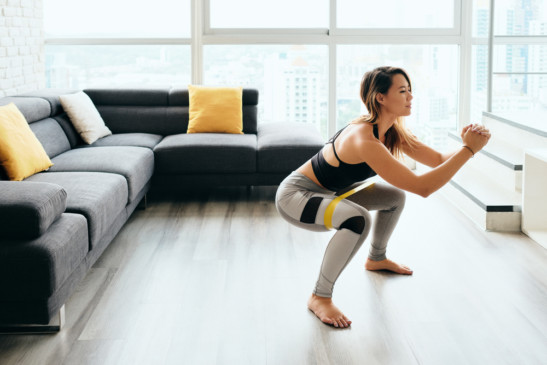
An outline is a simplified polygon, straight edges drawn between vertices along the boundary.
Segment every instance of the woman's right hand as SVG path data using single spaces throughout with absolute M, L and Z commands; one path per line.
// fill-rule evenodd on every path
M 466 128 L 462 131 L 462 136 L 463 144 L 467 146 L 472 149 L 475 154 L 482 149 L 488 142 L 491 136 L 489 130 L 483 127 L 474 128 L 472 127 Z

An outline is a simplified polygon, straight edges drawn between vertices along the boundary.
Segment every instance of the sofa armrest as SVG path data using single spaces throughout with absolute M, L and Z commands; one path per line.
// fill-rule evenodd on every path
M 21 181 L 0 181 L 0 230 L 3 238 L 30 239 L 38 237 L 44 233 L 54 221 L 58 219 L 65 210 L 66 206 L 67 193 L 61 186 L 49 183 Z

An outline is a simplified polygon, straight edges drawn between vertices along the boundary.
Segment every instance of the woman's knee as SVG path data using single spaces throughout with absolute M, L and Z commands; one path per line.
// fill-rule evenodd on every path
M 390 205 L 391 205 L 393 210 L 397 209 L 401 209 L 404 207 L 406 200 L 406 192 L 403 190 L 393 186 L 385 186 L 383 187 L 385 195 L 389 196 Z
M 362 216 L 355 216 L 350 218 L 349 218 L 342 223 L 339 228 L 340 230 L 343 229 L 347 229 L 355 233 L 360 235 L 364 232 L 367 225 L 365 218 Z
M 371 215 L 369 211 L 361 207 L 359 207 L 354 213 L 347 216 L 342 222 L 339 226 L 339 229 L 347 229 L 351 231 L 360 235 L 369 231 L 372 221 Z
M 395 193 L 395 198 L 398 203 L 399 206 L 404 207 L 406 200 L 406 192 L 403 190 L 396 188 L 394 188 Z

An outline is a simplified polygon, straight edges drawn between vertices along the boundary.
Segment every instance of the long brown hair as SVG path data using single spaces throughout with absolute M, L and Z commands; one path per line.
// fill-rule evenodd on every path
M 351 123 L 364 123 L 377 124 L 377 120 L 380 114 L 381 106 L 377 99 L 379 93 L 383 94 L 387 93 L 392 84 L 393 75 L 400 74 L 405 77 L 409 85 L 409 89 L 412 90 L 410 79 L 405 71 L 401 68 L 385 66 L 379 67 L 365 73 L 362 79 L 360 89 L 360 96 L 369 114 L 361 116 Z M 404 117 L 398 117 L 397 120 L 389 130 L 385 133 L 385 145 L 394 156 L 398 158 L 402 156 L 402 148 L 405 143 L 412 149 L 416 146 L 417 139 L 405 126 Z

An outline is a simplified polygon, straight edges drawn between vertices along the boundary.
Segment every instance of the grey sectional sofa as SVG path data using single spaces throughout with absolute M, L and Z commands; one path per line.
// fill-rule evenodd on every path
M 184 89 L 90 89 L 84 91 L 89 95 L 113 134 L 85 146 L 60 105 L 59 95 L 75 91 L 59 90 L 44 90 L 0 99 L 0 106 L 14 102 L 24 115 L 54 164 L 49 170 L 34 175 L 20 182 L 0 180 L 0 326 L 11 324 L 48 324 L 68 299 L 91 267 L 110 243 L 151 188 L 174 193 L 186 187 L 224 185 L 277 185 L 286 176 L 320 149 L 324 142 L 314 127 L 296 123 L 257 124 L 258 91 L 249 88 L 243 91 L 244 135 L 212 134 L 186 134 L 189 108 L 188 92 Z

